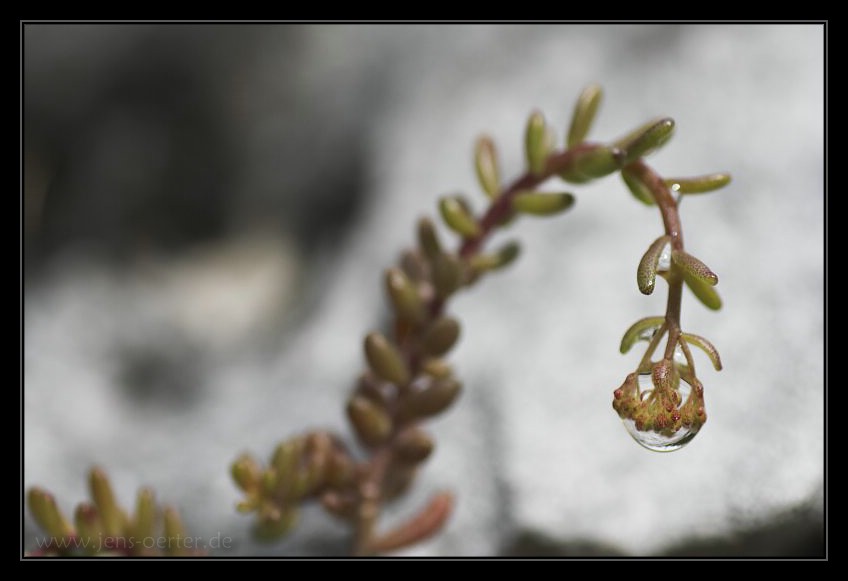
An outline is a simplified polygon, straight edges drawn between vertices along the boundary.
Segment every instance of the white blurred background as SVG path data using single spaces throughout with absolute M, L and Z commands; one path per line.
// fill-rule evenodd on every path
M 524 122 L 533 107 L 542 110 L 563 136 L 575 98 L 586 84 L 599 82 L 606 94 L 591 139 L 612 140 L 654 116 L 671 116 L 678 122 L 675 138 L 647 161 L 665 176 L 729 171 L 735 180 L 726 190 L 685 200 L 681 209 L 687 248 L 718 273 L 725 307 L 716 314 L 685 294 L 682 325 L 717 345 L 726 368 L 719 374 L 700 362 L 709 422 L 689 446 L 672 454 L 649 453 L 631 441 L 611 407 L 611 396 L 641 355 L 617 353 L 621 334 L 636 318 L 663 313 L 665 288 L 646 298 L 636 288 L 634 272 L 644 250 L 662 231 L 657 211 L 636 203 L 616 176 L 572 188 L 578 202 L 569 214 L 549 220 L 522 219 L 505 234 L 521 241 L 524 252 L 517 264 L 457 298 L 449 308 L 463 323 L 462 341 L 452 356 L 466 389 L 458 405 L 431 424 L 438 445 L 413 492 L 390 513 L 387 523 L 414 512 L 435 489 L 450 488 L 458 495 L 457 510 L 444 533 L 403 555 L 693 555 L 816 556 L 824 552 L 823 175 L 824 30 L 816 25 L 24 25 L 24 485 L 49 487 L 66 513 L 87 496 L 84 473 L 94 463 L 108 470 L 124 504 L 145 484 L 181 509 L 193 535 L 232 537 L 233 546 L 217 555 L 323 555 L 344 553 L 347 530 L 316 509 L 306 510 L 296 531 L 278 544 L 250 540 L 251 519 L 233 510 L 239 495 L 228 476 L 229 464 L 242 450 L 266 457 L 281 438 L 321 426 L 348 434 L 342 402 L 362 366 L 361 338 L 385 319 L 380 274 L 413 239 L 413 222 L 447 192 L 479 196 L 471 159 L 473 141 L 483 131 L 496 139 L 506 177 L 521 173 Z M 24 545 L 31 548 L 38 530 L 26 515 Z

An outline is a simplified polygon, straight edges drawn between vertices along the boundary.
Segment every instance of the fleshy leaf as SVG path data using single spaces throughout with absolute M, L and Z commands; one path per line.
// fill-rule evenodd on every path
M 670 240 L 670 236 L 664 235 L 655 240 L 649 247 L 643 256 L 637 269 L 637 282 L 639 290 L 644 294 L 648 295 L 652 293 L 655 287 L 655 282 L 659 261 L 663 250 Z
M 403 461 L 409 463 L 420 463 L 431 455 L 435 445 L 431 437 L 419 427 L 412 427 L 402 432 L 398 437 L 395 443 L 395 448 L 398 458 Z
M 691 277 L 698 279 L 704 283 L 714 286 L 718 283 L 718 276 L 713 272 L 701 261 L 688 253 L 681 251 L 672 251 L 672 261 Z
M 155 501 L 155 497 L 153 491 L 148 488 L 143 488 L 138 492 L 136 509 L 133 529 L 133 533 L 138 538 L 144 539 L 153 535 L 155 531 L 158 510 Z
M 430 219 L 425 217 L 419 220 L 417 229 L 419 244 L 425 255 L 432 260 L 442 252 L 442 247 L 437 234 L 434 224 Z
M 500 269 L 512 263 L 520 255 L 520 247 L 518 243 L 514 241 L 509 241 L 494 253 L 486 254 L 480 254 L 472 256 L 470 260 L 470 264 L 473 269 L 480 272 Z
M 716 371 L 720 371 L 722 367 L 720 356 L 716 348 L 706 339 L 700 336 L 686 333 L 682 333 L 681 338 L 688 344 L 697 346 L 707 354 Z
M 442 197 L 439 203 L 439 209 L 442 217 L 446 224 L 453 230 L 464 237 L 469 238 L 476 236 L 480 233 L 480 228 L 476 221 L 463 203 L 457 197 Z
M 354 396 L 349 402 L 347 408 L 347 414 L 359 438 L 367 445 L 376 445 L 382 443 L 389 437 L 392 427 L 391 419 L 387 413 L 373 402 L 361 396 Z
M 569 193 L 541 193 L 529 191 L 527 192 L 519 192 L 513 200 L 513 208 L 520 212 L 540 216 L 548 216 L 557 214 L 570 208 L 574 202 L 574 196 Z
M 564 180 L 573 183 L 583 183 L 608 175 L 621 168 L 624 162 L 624 152 L 619 149 L 612 147 L 599 146 L 585 151 L 575 152 L 572 163 L 568 169 L 557 174 Z
M 91 470 L 89 481 L 92 499 L 93 498 L 104 526 L 104 532 L 107 536 L 114 537 L 122 536 L 125 522 L 123 513 L 117 503 L 108 478 L 106 474 L 102 469 L 96 467 Z
M 643 333 L 652 329 L 659 328 L 664 322 L 666 318 L 659 316 L 654 317 L 649 317 L 641 319 L 635 323 L 625 332 L 620 345 L 620 351 L 623 355 L 628 352 L 636 342 L 642 338 Z
M 584 141 L 590 129 L 595 117 L 602 98 L 602 88 L 596 84 L 592 84 L 584 89 L 580 95 L 575 105 L 568 134 L 567 141 L 568 147 L 572 147 Z
M 407 366 L 396 347 L 383 335 L 378 332 L 372 332 L 365 338 L 365 350 L 367 361 L 375 374 L 386 381 L 402 386 L 408 383 L 410 378 Z
M 723 173 L 716 173 L 701 176 L 685 178 L 669 178 L 664 180 L 666 184 L 672 192 L 683 194 L 697 194 L 710 192 L 724 187 L 731 182 L 731 175 Z
M 460 333 L 460 325 L 456 319 L 449 317 L 440 317 L 431 324 L 424 333 L 421 340 L 421 347 L 423 352 L 429 356 L 440 356 L 448 352 L 455 345 Z
M 626 168 L 620 173 L 622 178 L 632 195 L 640 202 L 648 206 L 652 206 L 657 205 L 649 188 L 636 176 Z
M 530 172 L 537 175 L 543 172 L 548 155 L 551 149 L 551 144 L 548 130 L 543 114 L 538 111 L 534 111 L 529 117 L 525 134 L 525 152 Z
M 458 258 L 453 254 L 445 253 L 441 253 L 433 259 L 432 266 L 432 279 L 437 293 L 440 298 L 445 298 L 449 296 L 461 286 L 463 281 L 462 278 L 463 273 L 462 266 Z
M 387 291 L 395 311 L 400 318 L 416 323 L 420 322 L 425 317 L 424 306 L 419 295 L 416 287 L 405 273 L 400 268 L 389 268 L 385 274 L 385 283 Z
M 650 154 L 663 145 L 672 137 L 674 129 L 674 121 L 670 118 L 663 118 L 648 122 L 615 142 L 614 146 L 624 151 L 625 164 Z
M 714 287 L 698 278 L 693 276 L 684 270 L 683 274 L 686 284 L 699 300 L 708 308 L 712 310 L 719 310 L 722 305 L 721 299 Z
M 64 516 L 58 506 L 53 495 L 39 488 L 35 487 L 29 490 L 27 499 L 29 508 L 32 515 L 41 528 L 51 536 L 60 539 L 64 537 L 73 535 L 74 531 L 70 524 Z
M 475 168 L 480 185 L 489 198 L 493 199 L 498 196 L 501 188 L 499 166 L 494 142 L 488 137 L 481 137 L 477 142 L 475 148 Z
M 400 417 L 406 419 L 424 417 L 435 415 L 447 409 L 458 397 L 462 389 L 462 384 L 454 379 L 448 378 L 441 380 L 436 380 L 421 390 L 410 393 L 401 401 L 398 412 Z

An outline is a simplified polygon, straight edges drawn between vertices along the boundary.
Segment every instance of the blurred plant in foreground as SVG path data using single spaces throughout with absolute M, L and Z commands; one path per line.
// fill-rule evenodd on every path
M 40 540 L 38 549 L 29 553 L 28 556 L 84 556 L 88 555 L 109 556 L 186 556 L 203 554 L 195 545 L 196 538 L 187 535 L 179 514 L 173 507 L 160 508 L 156 503 L 153 491 L 143 487 L 138 493 L 135 513 L 129 513 L 118 505 L 108 478 L 100 468 L 94 467 L 89 474 L 89 486 L 93 503 L 84 502 L 77 505 L 72 523 L 62 514 L 52 494 L 38 487 L 31 488 L 27 495 L 27 502 L 33 517 L 46 534 Z

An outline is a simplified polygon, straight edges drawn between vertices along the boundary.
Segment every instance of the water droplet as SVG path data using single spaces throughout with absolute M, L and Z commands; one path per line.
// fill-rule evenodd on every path
M 659 452 L 669 452 L 677 450 L 684 446 L 695 437 L 698 431 L 693 431 L 691 427 L 682 427 L 674 433 L 667 435 L 663 433 L 650 430 L 646 431 L 637 430 L 635 422 L 630 419 L 623 419 L 624 426 L 636 442 L 647 449 Z
M 664 247 L 662 251 L 658 260 L 657 267 L 657 272 L 665 272 L 669 270 L 671 265 L 671 244 L 667 243 Z
M 641 399 L 644 400 L 647 394 L 652 392 L 654 388 L 652 381 L 652 375 L 649 371 L 649 373 L 641 373 L 637 375 L 637 384 L 641 395 Z
M 652 430 L 638 430 L 635 420 L 628 418 L 622 418 L 624 425 L 630 435 L 637 443 L 650 450 L 660 452 L 668 452 L 680 449 L 693 439 L 701 426 L 682 426 L 676 431 L 667 430 L 663 431 Z M 637 376 L 637 381 L 641 401 L 645 402 L 649 399 L 654 389 L 650 373 L 642 373 Z M 688 398 L 692 387 L 684 381 L 680 381 L 678 391 L 680 396 L 678 406 L 672 413 L 679 413 L 679 409 Z

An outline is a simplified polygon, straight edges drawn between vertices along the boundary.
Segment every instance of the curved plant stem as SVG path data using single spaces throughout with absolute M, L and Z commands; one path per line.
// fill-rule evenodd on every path
M 637 177 L 649 190 L 660 211 L 666 235 L 670 237 L 671 250 L 680 252 L 684 251 L 682 226 L 679 216 L 677 203 L 663 179 L 646 164 L 641 159 L 628 165 L 625 169 Z M 682 297 L 683 277 L 678 266 L 672 262 L 666 277 L 669 287 L 664 327 L 668 330 L 668 338 L 664 355 L 664 359 L 671 361 L 673 357 L 675 347 L 679 341 L 681 330 L 680 318 Z
M 398 413 L 397 405 L 389 408 L 394 429 L 387 441 L 372 450 L 372 459 L 361 469 L 358 489 L 359 505 L 356 514 L 353 553 L 357 555 L 367 555 L 382 549 L 386 550 L 387 543 L 378 543 L 374 539 L 391 539 L 392 550 L 412 543 L 432 535 L 447 519 L 451 504 L 443 502 L 436 504 L 432 503 L 409 522 L 416 523 L 414 527 L 394 531 L 381 535 L 375 530 L 383 500 L 382 495 L 383 483 L 389 467 L 394 462 L 397 438 L 401 430 L 410 427 L 410 422 L 403 422 Z M 600 146 L 592 143 L 582 143 L 572 148 L 549 155 L 542 171 L 535 174 L 528 171 L 502 190 L 482 216 L 476 220 L 479 229 L 477 235 L 463 240 L 457 252 L 460 259 L 467 260 L 478 254 L 493 231 L 513 213 L 512 202 L 518 193 L 534 189 L 550 178 L 571 168 L 577 155 Z M 409 328 L 397 320 L 392 326 L 393 336 L 413 377 L 420 373 L 422 361 L 410 343 L 414 339 L 409 332 Z M 427 306 L 427 311 L 434 320 L 443 314 L 446 300 L 434 296 Z

